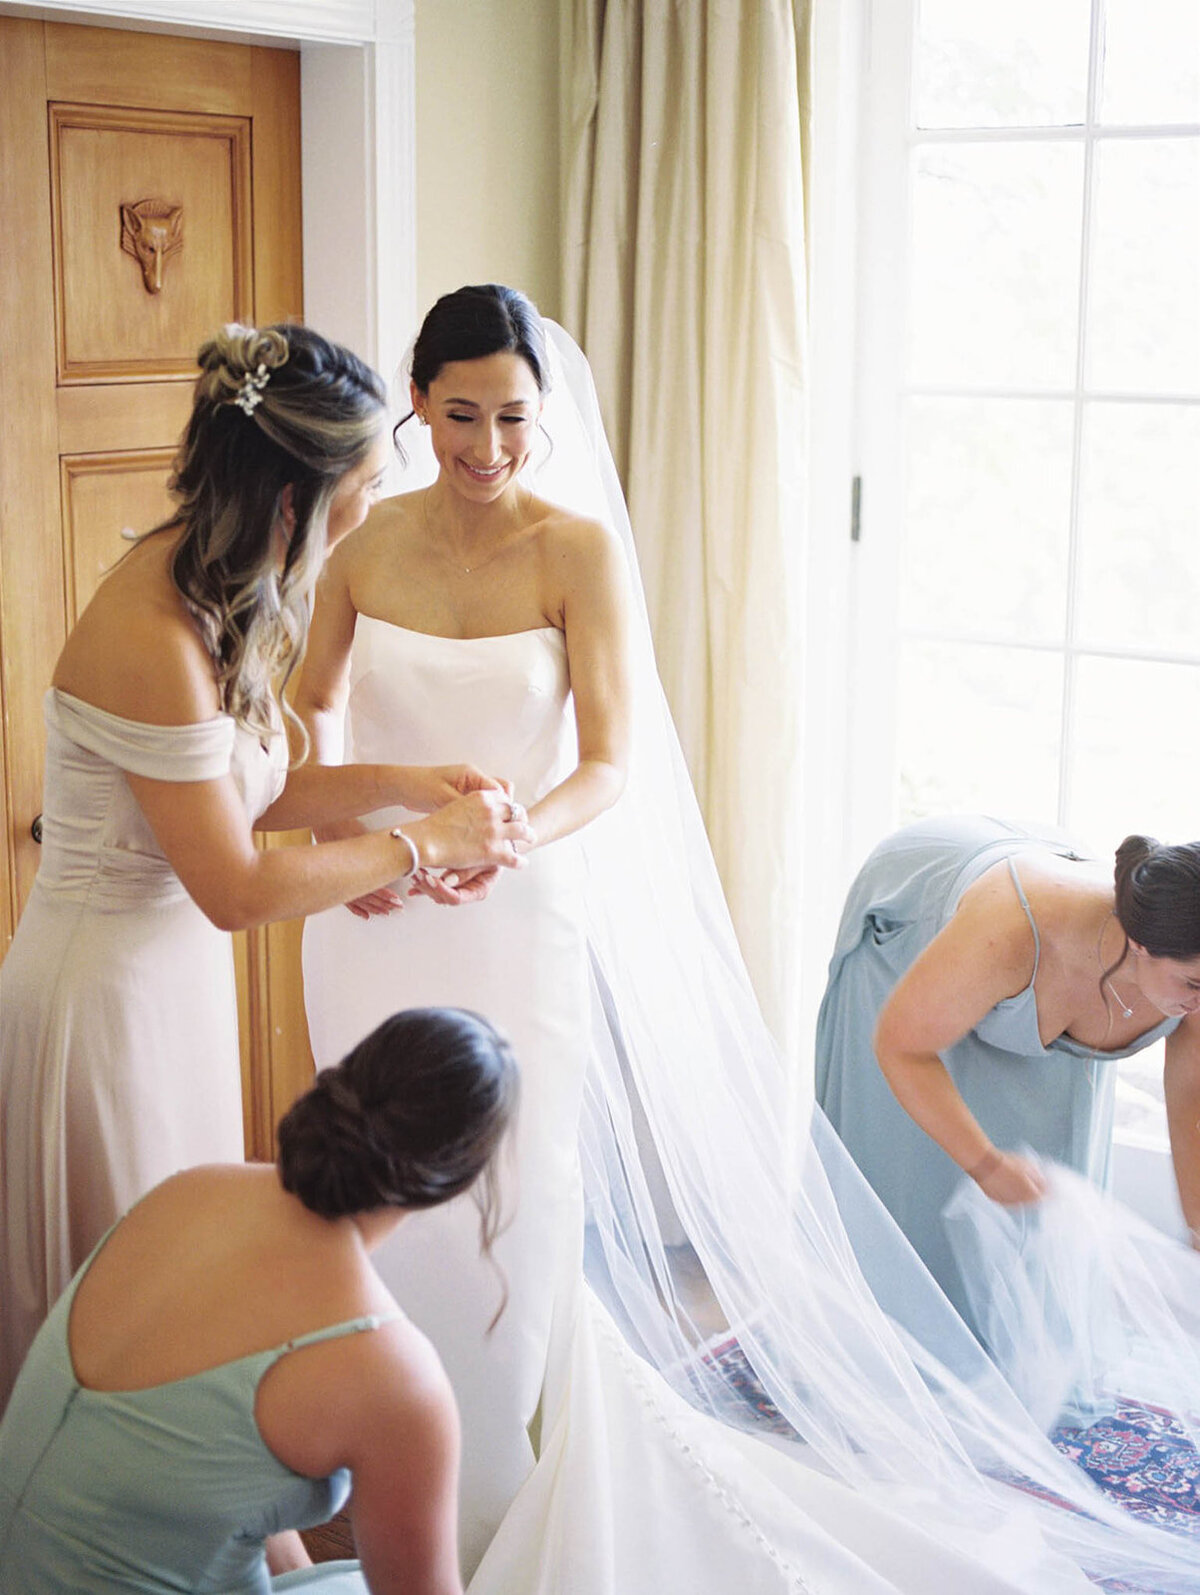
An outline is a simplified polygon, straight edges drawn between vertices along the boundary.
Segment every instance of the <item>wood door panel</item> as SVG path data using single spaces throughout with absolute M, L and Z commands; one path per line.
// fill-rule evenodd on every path
M 184 374 L 195 371 L 195 350 L 212 329 L 228 321 L 253 319 L 250 183 L 250 122 L 245 119 L 56 104 L 50 110 L 51 181 L 53 206 L 58 372 L 61 383 Z M 154 256 L 153 291 L 138 259 L 126 250 L 122 210 L 145 202 L 174 214 L 175 236 Z
M 195 373 L 184 380 L 146 384 L 129 383 L 105 388 L 83 385 L 60 387 L 56 393 L 59 454 L 105 453 L 123 449 L 139 449 L 172 446 L 182 434 L 190 415 Z
M 144 531 L 168 518 L 174 507 L 166 485 L 175 452 L 174 448 L 109 455 L 64 456 L 61 461 L 63 535 L 65 552 L 67 626 L 73 625 L 105 575 L 130 547 L 124 530 Z
M 50 99 L 111 105 L 114 98 L 114 84 L 119 84 L 121 105 L 239 115 L 249 114 L 251 101 L 252 52 L 249 46 L 123 30 L 50 23 L 45 25 L 45 72 Z

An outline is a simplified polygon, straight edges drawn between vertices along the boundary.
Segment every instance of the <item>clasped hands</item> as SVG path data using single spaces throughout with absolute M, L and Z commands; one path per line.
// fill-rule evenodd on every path
M 507 779 L 489 776 L 469 764 L 434 767 L 408 767 L 405 772 L 404 808 L 420 813 L 432 813 L 465 796 L 478 792 L 502 794 L 506 801 L 505 821 L 526 822 L 525 809 L 513 799 L 513 785 Z M 407 897 L 425 896 L 442 905 L 454 906 L 481 901 L 489 894 L 501 871 L 501 865 L 490 864 L 453 869 L 440 872 L 428 867 L 418 868 L 409 879 Z M 356 916 L 364 919 L 389 914 L 403 907 L 403 898 L 394 888 L 384 887 L 349 901 L 344 905 Z M 361 833 L 366 828 L 358 820 L 323 829 L 320 840 Z M 531 844 L 531 838 L 513 842 L 514 865 L 520 867 L 521 855 Z

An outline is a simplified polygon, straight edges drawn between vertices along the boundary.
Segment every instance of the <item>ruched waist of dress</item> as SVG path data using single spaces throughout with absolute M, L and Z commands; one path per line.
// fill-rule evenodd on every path
M 35 882 L 35 890 L 52 902 L 85 902 L 93 910 L 118 912 L 172 905 L 188 898 L 186 889 L 166 858 L 143 852 L 105 846 L 99 850 L 58 848 L 44 857 Z

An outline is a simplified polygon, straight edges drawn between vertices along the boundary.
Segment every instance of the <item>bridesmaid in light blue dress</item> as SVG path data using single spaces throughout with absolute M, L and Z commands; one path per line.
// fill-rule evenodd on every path
M 1167 1036 L 1168 1103 L 1176 1102 L 1172 1125 L 1177 1177 L 1189 1224 L 1196 1225 L 1200 1148 L 1184 1102 L 1194 1099 L 1200 1071 L 1196 1010 L 1200 1002 L 1200 846 L 1168 848 L 1130 837 L 1118 852 L 1116 877 L 1055 829 L 1023 827 L 978 815 L 923 820 L 889 837 L 873 851 L 849 890 L 816 1031 L 816 1089 L 819 1102 L 853 1158 L 955 1306 L 974 1327 L 967 1292 L 951 1249 L 941 1210 L 967 1173 L 996 1201 L 1014 1206 L 1037 1201 L 1045 1186 L 1040 1168 L 1022 1149 L 1078 1171 L 1102 1187 L 1108 1181 L 1117 1062 Z
M 298 1587 L 331 1595 L 366 1595 L 370 1589 L 460 1595 L 455 1522 L 458 1428 L 453 1393 L 430 1343 L 400 1311 L 372 1266 L 371 1253 L 397 1226 L 473 1187 L 506 1135 L 517 1098 L 517 1067 L 510 1047 L 484 1019 L 455 1010 L 423 1009 L 393 1015 L 322 1076 L 281 1122 L 279 1165 L 214 1165 L 177 1174 L 146 1196 L 101 1242 L 42 1325 L 0 1427 L 0 1595 L 170 1595 L 257 1595 Z M 324 1522 L 346 1502 L 353 1481 L 351 1520 L 362 1560 L 313 1566 L 297 1540 L 280 1557 L 281 1532 Z M 490 1180 L 477 1204 L 477 1226 L 486 1257 L 499 1220 Z

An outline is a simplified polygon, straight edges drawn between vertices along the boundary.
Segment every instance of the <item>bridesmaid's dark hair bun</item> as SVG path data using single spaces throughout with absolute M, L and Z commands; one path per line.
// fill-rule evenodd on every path
M 1200 957 L 1200 842 L 1166 846 L 1144 835 L 1127 836 L 1117 849 L 1114 876 L 1116 916 L 1127 937 L 1145 948 L 1151 956 L 1187 961 Z
M 515 1109 L 518 1091 L 517 1067 L 509 1044 L 485 1019 L 457 1009 L 413 1009 L 393 1015 L 354 1048 L 336 1067 L 320 1071 L 313 1087 L 292 1106 L 279 1125 L 279 1168 L 282 1185 L 313 1212 L 330 1219 L 388 1206 L 418 1209 L 436 1206 L 469 1188 L 489 1165 Z M 485 1244 L 498 1227 L 485 1210 Z

